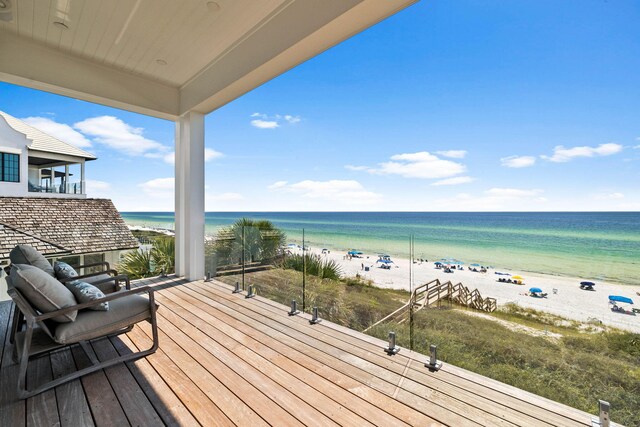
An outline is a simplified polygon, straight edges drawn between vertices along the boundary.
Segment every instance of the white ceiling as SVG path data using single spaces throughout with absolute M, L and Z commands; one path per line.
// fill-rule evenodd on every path
M 407 6 L 417 0 L 74 0 L 0 0 L 0 80 L 173 120 L 188 111 L 209 112 Z
M 195 0 L 13 0 L 13 22 L 0 21 L 0 30 L 13 33 L 25 39 L 34 41 L 63 52 L 73 54 L 96 63 L 153 79 L 166 84 L 180 87 L 207 65 L 214 61 L 237 42 L 269 19 L 288 0 L 219 0 L 211 2 Z M 67 29 L 53 22 L 63 22 Z

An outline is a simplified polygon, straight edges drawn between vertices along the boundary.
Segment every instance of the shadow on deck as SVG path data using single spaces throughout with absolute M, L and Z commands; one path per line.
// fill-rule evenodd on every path
M 311 326 L 307 315 L 287 316 L 289 308 L 260 297 L 245 299 L 243 294 L 232 294 L 229 286 L 218 282 L 188 281 L 170 277 L 140 281 L 136 285 L 152 285 L 157 291 L 160 349 L 149 357 L 94 373 L 24 401 L 16 400 L 17 365 L 12 361 L 13 348 L 7 336 L 12 307 L 10 302 L 0 302 L 0 396 L 0 419 L 5 426 L 36 425 L 206 425 L 344 425 L 348 426 L 393 425 L 590 426 L 592 417 L 588 414 L 447 364 L 439 372 L 431 372 L 424 367 L 427 357 L 404 349 L 397 355 L 387 356 L 383 350 L 387 343 L 361 333 L 327 322 Z M 28 382 L 33 385 L 82 367 L 89 362 L 84 350 L 77 346 L 31 360 Z M 148 347 L 151 340 L 150 325 L 142 323 L 124 336 L 94 341 L 91 346 L 99 359 Z

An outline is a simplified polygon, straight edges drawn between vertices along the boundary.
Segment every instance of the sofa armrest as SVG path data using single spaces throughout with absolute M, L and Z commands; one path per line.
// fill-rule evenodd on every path
M 82 280 L 82 279 L 96 276 L 104 274 L 110 274 L 114 276 L 114 277 L 117 276 L 117 271 L 112 269 L 108 270 L 97 272 L 71 277 L 63 279 L 58 279 L 61 283 L 65 283 L 78 280 Z

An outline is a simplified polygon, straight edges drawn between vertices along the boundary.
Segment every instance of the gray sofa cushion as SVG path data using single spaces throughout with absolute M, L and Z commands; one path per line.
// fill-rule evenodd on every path
M 64 262 L 59 261 L 55 261 L 53 267 L 55 276 L 58 280 L 62 280 L 71 278 L 79 276 L 75 269 L 68 264 Z
M 80 304 L 96 300 L 105 297 L 105 294 L 98 288 L 90 284 L 80 280 L 75 280 L 64 284 L 72 293 L 77 301 Z M 109 302 L 103 302 L 99 304 L 88 308 L 89 310 L 104 311 L 109 310 Z
M 31 305 L 41 312 L 45 313 L 72 306 L 77 304 L 73 294 L 59 281 L 36 266 L 16 264 L 14 264 L 11 273 L 11 284 L 21 292 Z M 57 316 L 51 319 L 57 322 L 72 322 L 76 319 L 77 311 L 73 311 L 63 315 Z
M 83 311 L 79 312 L 75 322 L 58 325 L 55 331 L 54 340 L 61 344 L 70 344 L 83 340 L 87 340 L 115 332 L 135 323 L 146 319 L 150 319 L 151 315 L 150 306 L 148 298 L 138 295 L 130 295 L 123 298 L 117 299 L 110 301 L 110 307 L 109 311 Z
M 34 248 L 28 245 L 17 245 L 10 253 L 10 260 L 12 264 L 30 265 L 37 267 L 53 277 L 54 277 L 54 269 L 44 256 Z

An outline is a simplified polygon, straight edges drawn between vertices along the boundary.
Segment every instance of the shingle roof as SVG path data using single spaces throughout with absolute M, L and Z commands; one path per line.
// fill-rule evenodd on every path
M 27 138 L 33 141 L 29 146 L 29 149 L 45 152 L 81 157 L 91 161 L 98 158 L 92 154 L 87 152 L 47 134 L 36 128 L 0 110 L 0 114 L 13 129 L 21 133 L 25 134 Z
M 0 260 L 4 259 L 8 259 L 11 251 L 16 245 L 25 244 L 33 247 L 46 256 L 67 254 L 71 252 L 70 250 L 61 246 L 54 244 L 23 230 L 18 229 L 5 224 L 0 223 Z
M 73 199 L 51 198 L 9 197 L 0 197 L 0 223 L 29 234 L 47 242 L 70 250 L 72 254 L 78 254 L 138 248 L 138 243 L 111 201 L 107 199 Z

